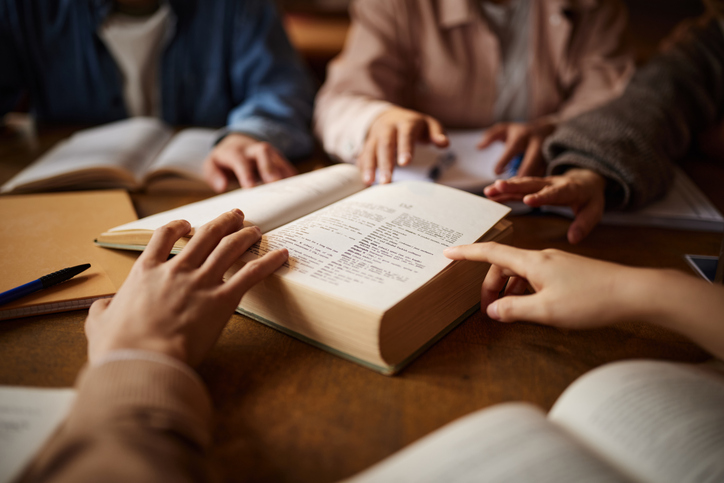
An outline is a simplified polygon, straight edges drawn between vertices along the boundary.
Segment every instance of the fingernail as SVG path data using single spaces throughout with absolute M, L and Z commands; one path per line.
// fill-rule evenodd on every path
M 385 184 L 390 182 L 390 177 L 389 173 L 383 173 L 380 178 L 380 182 L 381 184 Z
M 262 234 L 261 229 L 257 226 L 252 227 L 254 228 L 256 232 L 260 235 Z
M 231 210 L 231 211 L 238 216 L 244 216 L 242 211 L 240 209 L 236 208 L 235 208 Z
M 371 184 L 372 183 L 374 178 L 374 174 L 373 171 L 369 170 L 367 171 L 365 171 L 363 175 L 364 182 L 367 184 Z
M 218 178 L 213 182 L 215 191 L 220 192 L 224 190 L 225 188 L 225 182 L 222 178 Z
M 487 314 L 491 319 L 496 320 L 500 320 L 500 318 L 498 310 L 498 301 L 495 301 L 488 305 L 487 310 Z
M 398 157 L 398 163 L 400 166 L 404 166 L 410 163 L 411 161 L 411 154 L 409 153 L 400 153 Z

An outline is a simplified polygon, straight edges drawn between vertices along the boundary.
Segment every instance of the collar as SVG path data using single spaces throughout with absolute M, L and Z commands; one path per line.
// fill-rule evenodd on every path
M 114 0 L 91 0 L 92 14 L 93 20 L 97 29 L 100 26 L 106 18 L 113 10 Z M 169 5 L 173 14 L 179 19 L 186 18 L 193 14 L 194 8 L 197 2 L 196 0 L 165 0 Z
M 479 0 L 439 0 L 438 5 L 438 24 L 443 28 L 450 28 L 471 22 L 479 17 L 477 7 L 474 2 Z
M 438 0 L 438 24 L 443 28 L 451 28 L 472 22 L 479 18 L 479 0 Z M 590 10 L 596 7 L 600 4 L 600 0 L 530 0 L 531 2 L 544 1 L 550 9 L 561 12 L 572 11 Z

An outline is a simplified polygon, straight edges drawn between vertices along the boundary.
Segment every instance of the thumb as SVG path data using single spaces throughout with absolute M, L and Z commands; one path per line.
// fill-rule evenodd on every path
M 449 140 L 441 124 L 435 119 L 429 116 L 426 121 L 427 121 L 429 136 L 432 143 L 439 147 L 445 147 L 449 145 Z
M 227 186 L 227 177 L 223 170 L 215 163 L 213 158 L 209 157 L 203 162 L 203 175 L 204 179 L 217 193 L 221 193 L 225 191 Z
M 604 203 L 597 200 L 592 200 L 583 205 L 578 209 L 574 209 L 575 214 L 575 218 L 570 227 L 567 235 L 568 239 L 571 244 L 576 244 L 583 240 L 593 229 L 599 222 L 602 217 L 604 209 Z

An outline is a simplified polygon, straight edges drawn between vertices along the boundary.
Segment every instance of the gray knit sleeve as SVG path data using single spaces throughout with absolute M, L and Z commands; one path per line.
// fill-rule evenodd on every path
M 589 168 L 608 178 L 607 209 L 634 209 L 661 197 L 670 186 L 673 176 L 672 164 L 686 155 L 695 136 L 721 119 L 724 111 L 724 35 L 717 19 L 705 18 L 677 34 L 674 44 L 637 72 L 622 96 L 599 108 L 581 115 L 561 124 L 544 146 L 544 154 L 548 162 L 548 174 L 559 174 L 571 167 Z

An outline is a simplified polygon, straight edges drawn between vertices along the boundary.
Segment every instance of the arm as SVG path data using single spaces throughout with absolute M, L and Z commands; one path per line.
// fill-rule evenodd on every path
M 490 318 L 503 322 L 528 321 L 559 327 L 577 329 L 598 327 L 631 320 L 644 321 L 676 331 L 688 337 L 719 358 L 724 358 L 724 289 L 676 271 L 632 268 L 591 259 L 555 250 L 528 251 L 491 242 L 450 248 L 444 252 L 447 257 L 458 260 L 474 260 L 492 264 L 481 289 L 481 306 L 485 307 Z M 533 295 L 523 295 L 529 283 L 533 290 Z M 505 287 L 503 298 L 497 297 Z
M 249 288 L 278 268 L 287 258 L 286 251 L 276 251 L 247 265 L 223 283 L 224 272 L 261 236 L 257 228 L 243 228 L 243 214 L 236 210 L 225 214 L 198 230 L 182 253 L 167 261 L 173 243 L 191 230 L 188 222 L 176 221 L 157 230 L 148 246 L 134 266 L 125 283 L 114 297 L 93 303 L 86 321 L 86 333 L 88 340 L 89 366 L 78 379 L 78 396 L 68 419 L 26 471 L 22 481 L 209 481 L 206 453 L 211 441 L 211 402 L 201 380 L 189 366 L 200 363 L 215 343 L 242 296 Z
M 398 107 L 404 104 L 416 74 L 411 36 L 413 31 L 407 22 L 410 15 L 406 2 L 391 2 L 387 0 L 357 0 L 350 8 L 352 23 L 343 52 L 330 64 L 327 80 L 319 93 L 316 103 L 314 128 L 327 152 L 347 162 L 357 162 L 362 170 L 365 181 L 372 184 L 377 166 L 381 168 L 382 182 L 389 182 L 394 164 L 407 165 L 411 160 L 415 141 L 429 141 L 444 147 L 448 141 L 439 122 L 421 113 Z
M 572 166 L 593 170 L 608 179 L 606 199 L 608 208 L 635 209 L 663 195 L 668 188 L 673 177 L 671 162 L 680 159 L 688 151 L 693 137 L 722 117 L 724 104 L 724 36 L 717 19 L 708 19 L 691 28 L 666 52 L 661 54 L 636 74 L 623 95 L 604 106 L 563 123 L 544 145 L 544 152 L 549 161 L 548 174 L 561 174 Z
M 218 192 L 226 188 L 226 177 L 236 176 L 243 187 L 253 186 L 259 181 L 268 182 L 290 176 L 296 172 L 285 158 L 303 157 L 311 153 L 314 143 L 310 130 L 314 96 L 314 86 L 308 73 L 288 40 L 272 1 L 257 0 L 238 3 L 236 27 L 231 45 L 229 73 L 233 96 L 239 104 L 229 114 L 227 127 L 222 134 L 223 138 L 206 162 L 206 178 Z M 256 144 L 262 147 L 249 148 Z

